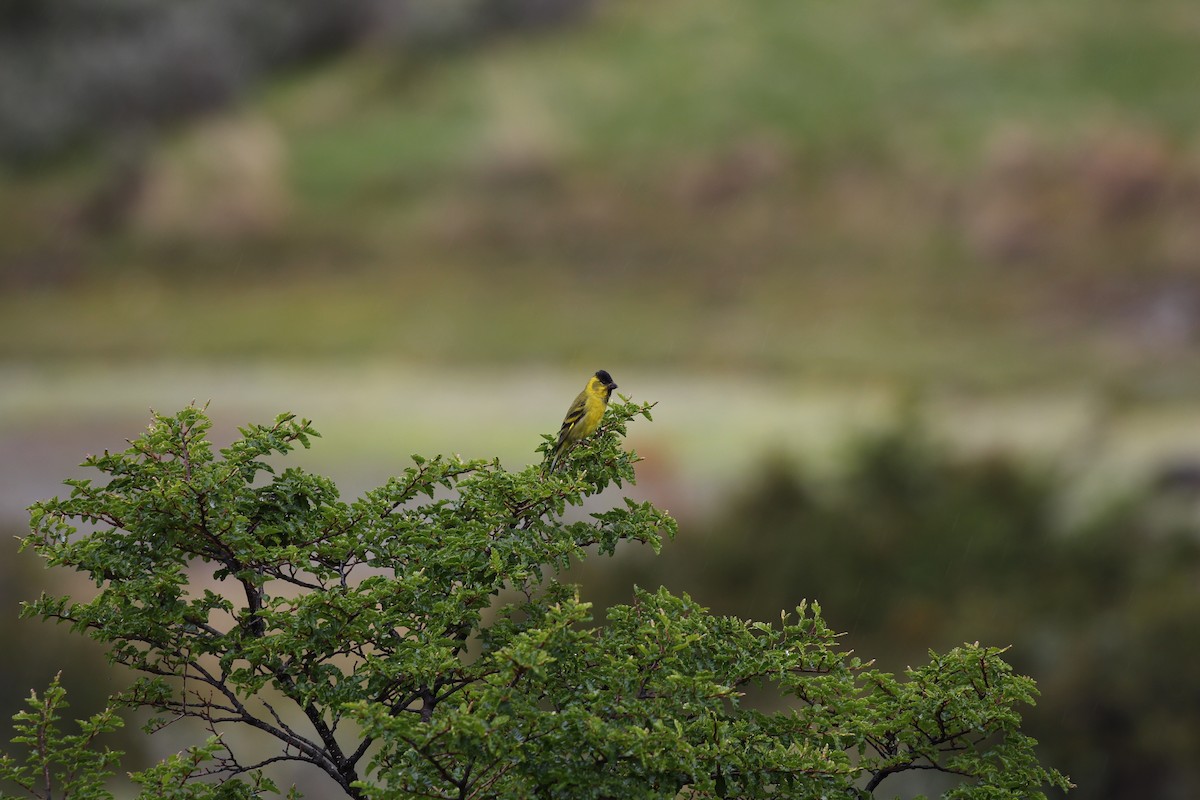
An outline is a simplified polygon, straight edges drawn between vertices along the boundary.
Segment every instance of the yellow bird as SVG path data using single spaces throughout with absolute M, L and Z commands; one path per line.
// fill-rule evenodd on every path
M 595 432 L 606 409 L 612 391 L 618 388 L 607 371 L 599 370 L 589 380 L 586 386 L 575 399 L 564 418 L 550 461 L 550 469 L 553 470 L 563 455 L 578 442 Z

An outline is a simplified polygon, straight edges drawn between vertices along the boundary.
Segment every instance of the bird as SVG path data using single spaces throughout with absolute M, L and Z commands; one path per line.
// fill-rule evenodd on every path
M 596 431 L 607 407 L 612 391 L 618 387 L 606 370 L 598 370 L 589 380 L 585 387 L 574 400 L 564 418 L 550 460 L 549 470 L 553 471 L 560 459 L 571 447 Z

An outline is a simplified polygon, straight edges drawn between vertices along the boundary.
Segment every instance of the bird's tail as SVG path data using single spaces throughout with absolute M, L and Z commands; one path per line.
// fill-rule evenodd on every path
M 546 462 L 546 468 L 547 472 L 554 472 L 562 462 L 563 457 L 570 448 L 568 441 L 564 438 L 560 437 L 548 454 Z
M 550 473 L 554 472 L 561 462 L 564 455 L 569 448 L 569 442 L 565 430 L 560 430 L 552 445 L 547 451 L 545 463 L 547 472 Z

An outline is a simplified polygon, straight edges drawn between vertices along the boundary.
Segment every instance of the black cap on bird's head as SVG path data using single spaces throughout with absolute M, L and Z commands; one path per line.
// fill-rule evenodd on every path
M 618 387 L 612 379 L 609 373 L 605 370 L 600 370 L 595 373 L 595 376 L 610 392 Z

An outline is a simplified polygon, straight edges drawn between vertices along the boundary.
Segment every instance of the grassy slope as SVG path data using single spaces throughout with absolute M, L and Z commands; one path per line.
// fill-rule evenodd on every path
M 1200 115 L 1191 81 L 1200 71 L 1200 18 L 1186 0 L 969 4 L 948 0 L 892 5 L 677 0 L 652 5 L 614 1 L 584 28 L 411 64 L 377 51 L 282 81 L 246 111 L 273 123 L 286 148 L 292 211 L 284 228 L 252 244 L 131 240 L 70 249 L 71 280 L 0 299 L 0 352 L 10 356 L 394 355 L 439 361 L 617 359 L 632 361 L 925 379 L 949 375 L 993 383 L 1068 376 L 1160 380 L 1163 370 L 1113 317 L 1108 299 L 1091 308 L 1091 285 L 1153 287 L 1186 275 L 1198 259 L 1188 244 L 1180 257 L 1163 242 L 1178 238 L 1156 205 L 1128 224 L 1093 224 L 1088 167 L 1056 167 L 1116 131 L 1164 162 L 1150 179 L 1185 170 Z M 1012 130 L 1038 177 L 1009 192 L 1046 219 L 1034 254 L 1012 263 L 969 240 L 972 209 L 1011 188 L 993 174 Z M 0 209 L 25 212 L 30 227 L 46 226 L 29 209 L 55 208 L 57 182 L 0 186 Z

